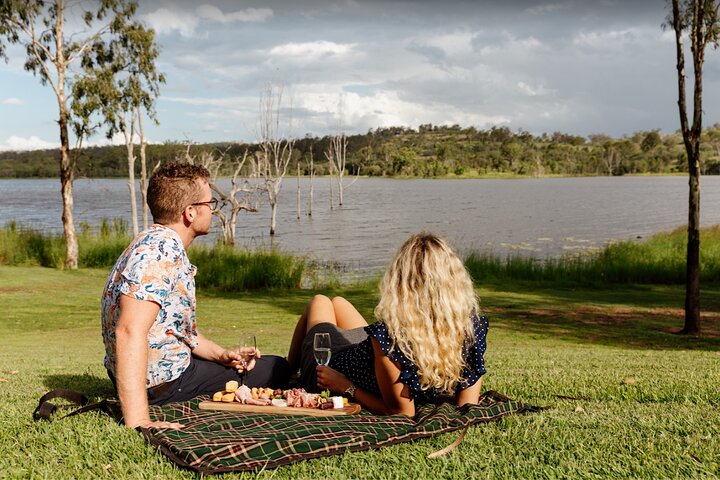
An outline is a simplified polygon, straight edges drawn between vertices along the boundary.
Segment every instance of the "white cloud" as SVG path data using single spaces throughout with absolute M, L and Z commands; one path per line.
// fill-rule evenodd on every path
M 356 44 L 340 44 L 328 41 L 316 41 L 315 42 L 289 43 L 277 46 L 270 49 L 269 54 L 276 56 L 282 56 L 303 57 L 314 58 L 327 55 L 344 55 L 351 52 Z
M 195 106 L 207 106 L 220 107 L 245 106 L 249 100 L 248 97 L 226 97 L 218 98 L 196 97 L 173 97 L 163 96 L 161 100 Z M 256 103 L 257 103 L 257 99 L 251 99 Z
M 263 22 L 273 16 L 273 10 L 265 8 L 253 8 L 227 13 L 222 12 L 218 7 L 208 4 L 204 4 L 197 7 L 193 13 L 179 9 L 161 8 L 142 17 L 159 35 L 172 33 L 176 31 L 183 37 L 191 37 L 195 36 L 201 20 L 224 24 L 239 22 L 250 23 Z
M 451 33 L 443 34 L 428 38 L 423 42 L 428 45 L 440 48 L 448 55 L 463 55 L 472 53 L 473 49 L 472 42 L 475 34 L 471 32 L 453 32 Z
M 619 47 L 625 44 L 634 42 L 639 38 L 643 36 L 641 32 L 634 28 L 630 28 L 622 30 L 599 31 L 587 33 L 580 33 L 574 37 L 572 43 L 577 46 L 601 49 L 605 49 Z
M 547 95 L 555 92 L 548 89 L 541 85 L 536 86 L 530 85 L 522 81 L 517 83 L 517 87 L 519 91 L 528 96 L 536 96 Z
M 24 102 L 20 99 L 14 97 L 5 98 L 2 102 L 3 105 L 22 105 Z
M 403 125 L 414 127 L 422 123 L 474 125 L 484 126 L 495 125 L 509 122 L 510 118 L 504 115 L 488 115 L 467 112 L 441 102 L 435 103 L 428 101 L 411 101 L 401 98 L 401 92 L 389 90 L 381 90 L 366 96 L 351 92 L 343 92 L 343 117 L 340 122 L 350 131 L 357 132 L 365 131 L 369 128 L 397 126 Z M 306 88 L 298 98 L 300 107 L 326 117 L 325 129 L 332 131 L 338 123 L 337 115 L 340 92 L 332 85 L 317 84 Z
M 263 22 L 273 16 L 273 10 L 265 8 L 249 8 L 244 10 L 228 13 L 224 13 L 218 8 L 212 5 L 205 4 L 196 8 L 197 15 L 201 18 L 221 23 L 247 22 L 250 23 Z
M 14 151 L 33 150 L 57 148 L 59 147 L 59 143 L 48 142 L 43 140 L 36 136 L 32 136 L 26 138 L 13 135 L 8 138 L 4 143 L 0 144 L 0 151 Z
M 144 15 L 143 19 L 156 31 L 158 35 L 166 34 L 170 34 L 176 31 L 185 37 L 193 36 L 198 23 L 197 17 L 179 10 L 174 11 L 164 8 L 160 8 L 154 12 Z
M 524 11 L 531 15 L 543 15 L 557 11 L 566 8 L 568 5 L 561 3 L 553 3 L 549 4 L 544 4 L 529 8 Z

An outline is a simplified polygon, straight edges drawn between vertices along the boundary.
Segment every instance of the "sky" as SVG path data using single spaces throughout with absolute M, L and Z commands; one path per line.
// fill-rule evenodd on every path
M 267 83 L 282 87 L 284 108 L 281 114 L 282 133 L 298 137 L 327 135 L 342 130 L 352 135 L 380 127 L 401 126 L 416 128 L 422 124 L 474 126 L 480 129 L 502 126 L 535 134 L 560 132 L 584 136 L 601 133 L 617 137 L 657 129 L 666 134 L 679 129 L 674 33 L 661 27 L 669 10 L 665 0 L 565 0 L 549 1 L 419 0 L 208 0 L 188 1 L 140 0 L 138 15 L 154 31 L 161 50 L 156 66 L 168 78 L 157 100 L 158 126 L 145 122 L 145 136 L 152 142 L 255 142 L 259 140 L 260 96 Z M 9 61 L 0 65 L 0 150 L 51 148 L 58 145 L 57 106 L 53 91 L 23 69 L 24 50 L 16 46 L 8 49 Z M 704 83 L 704 125 L 720 122 L 720 52 L 707 49 Z M 90 144 L 104 144 L 103 134 L 90 138 Z

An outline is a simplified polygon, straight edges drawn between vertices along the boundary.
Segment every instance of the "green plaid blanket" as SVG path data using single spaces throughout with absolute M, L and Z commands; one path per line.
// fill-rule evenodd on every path
M 376 416 L 364 410 L 357 415 L 317 417 L 294 415 L 246 413 L 198 410 L 197 405 L 203 398 L 162 407 L 151 407 L 151 415 L 156 420 L 178 422 L 185 426 L 182 430 L 143 429 L 142 433 L 151 444 L 156 446 L 169 458 L 177 464 L 204 474 L 271 469 L 296 461 L 376 448 L 414 440 L 461 429 L 474 424 L 495 421 L 508 414 L 535 411 L 540 408 L 516 402 L 497 392 L 489 391 L 482 395 L 478 404 L 457 407 L 447 404 L 422 406 L 413 419 L 402 415 Z

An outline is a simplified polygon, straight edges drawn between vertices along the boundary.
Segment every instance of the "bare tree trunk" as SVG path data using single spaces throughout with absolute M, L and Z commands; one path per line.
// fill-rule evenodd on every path
M 140 187 L 142 210 L 142 226 L 143 230 L 149 229 L 149 208 L 147 204 L 147 171 L 146 152 L 147 142 L 144 136 L 144 133 L 142 121 L 142 111 L 139 105 L 137 108 L 138 130 L 140 145 L 141 176 L 140 179 Z
M 329 170 L 330 192 L 330 210 L 333 210 L 334 206 L 334 197 L 333 176 L 333 172 L 332 163 L 329 163 Z
M 64 106 L 64 101 L 59 99 L 60 111 L 60 116 L 59 120 L 61 147 L 60 148 L 60 169 L 61 195 L 63 204 L 62 219 L 64 234 L 66 242 L 66 254 L 65 267 L 69 269 L 78 269 L 78 264 L 79 250 L 74 222 L 73 211 L 74 204 L 73 195 L 73 187 L 74 173 L 73 162 L 70 156 L 67 115 Z
M 277 203 L 273 203 L 271 206 L 271 220 L 270 235 L 273 236 L 275 235 L 276 229 L 277 206 Z
M 310 149 L 310 183 L 309 190 L 308 207 L 308 211 L 307 215 L 312 216 L 313 201 L 314 191 L 314 178 L 315 174 L 314 165 L 314 160 L 312 146 Z
M 133 236 L 137 236 L 139 232 L 138 225 L 137 204 L 136 197 L 134 164 L 135 166 L 134 145 L 134 138 L 135 112 L 131 112 L 130 131 L 129 132 L 124 132 L 127 152 L 128 172 L 128 185 L 130 201 L 131 221 Z
M 690 161 L 689 182 L 688 238 L 687 243 L 686 280 L 685 315 L 685 324 L 682 332 L 693 334 L 699 333 L 701 327 L 700 322 L 700 225 L 700 185 L 699 162 L 696 158 Z M 699 158 L 699 150 L 694 154 Z
M 297 219 L 300 219 L 300 203 L 301 197 L 300 176 L 300 168 L 299 161 L 298 159 L 297 166 L 297 192 L 296 213 Z

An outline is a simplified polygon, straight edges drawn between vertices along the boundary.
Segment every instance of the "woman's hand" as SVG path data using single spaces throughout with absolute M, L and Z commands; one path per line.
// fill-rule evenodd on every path
M 344 375 L 330 367 L 318 365 L 316 368 L 317 382 L 318 387 L 322 389 L 327 389 L 334 393 L 342 394 L 352 384 L 348 378 Z

